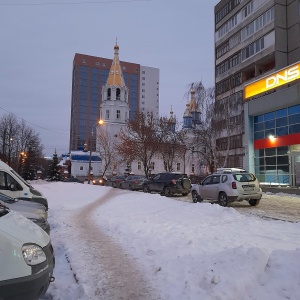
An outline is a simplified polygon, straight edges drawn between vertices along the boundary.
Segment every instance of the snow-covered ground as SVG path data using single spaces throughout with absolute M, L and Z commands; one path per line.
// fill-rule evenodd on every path
M 36 181 L 32 184 L 48 198 L 49 206 L 49 222 L 51 226 L 51 238 L 56 257 L 55 282 L 51 283 L 47 293 L 43 299 L 66 300 L 106 299 L 96 292 L 105 279 L 105 273 L 98 281 L 99 286 L 95 286 L 93 263 L 94 249 L 83 248 L 84 241 L 77 240 L 75 233 L 82 224 L 74 225 L 74 215 L 80 215 L 84 208 L 105 195 L 116 194 L 110 200 L 95 208 L 92 215 L 82 215 L 82 219 L 91 219 L 99 229 L 117 243 L 144 274 L 149 284 L 161 299 L 179 300 L 194 299 L 209 300 L 286 299 L 300 300 L 300 223 L 292 223 L 280 221 L 267 221 L 254 216 L 247 216 L 240 214 L 234 209 L 206 203 L 197 203 L 176 201 L 156 194 L 118 190 L 113 188 L 74 183 Z

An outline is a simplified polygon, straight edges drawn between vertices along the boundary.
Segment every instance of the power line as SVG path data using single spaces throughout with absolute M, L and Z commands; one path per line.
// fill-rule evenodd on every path
M 69 135 L 69 133 L 58 132 L 44 127 L 38 125 L 28 121 L 22 118 L 7 110 L 1 107 L 0 108 L 1 109 L 11 114 L 17 118 L 22 120 L 27 123 L 37 127 L 44 130 L 57 134 L 65 135 Z
M 110 0 L 112 1 L 106 0 L 108 1 L 92 1 L 72 2 L 51 2 L 41 3 L 0 3 L 0 6 L 34 6 L 53 5 L 74 5 L 93 4 L 99 4 L 116 3 L 120 3 L 139 2 L 148 2 L 153 0 Z

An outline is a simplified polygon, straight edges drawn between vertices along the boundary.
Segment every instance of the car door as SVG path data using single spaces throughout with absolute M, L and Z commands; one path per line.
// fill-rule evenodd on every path
M 163 175 L 165 174 L 158 174 L 152 178 L 154 179 L 150 181 L 150 187 L 151 191 L 159 192 L 162 191 L 164 185 L 164 181 L 163 180 L 164 176 Z
M 209 199 L 207 198 L 209 194 L 209 187 L 211 184 L 212 176 L 210 176 L 206 177 L 202 182 L 200 187 L 199 185 L 199 194 L 202 199 Z
M 218 198 L 219 189 L 220 179 L 220 175 L 212 175 L 208 177 L 202 182 L 202 184 L 200 190 L 200 194 L 201 198 L 209 200 L 217 200 Z

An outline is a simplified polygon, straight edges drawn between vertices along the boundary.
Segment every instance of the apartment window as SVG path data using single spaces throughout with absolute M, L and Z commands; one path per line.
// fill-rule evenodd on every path
M 241 148 L 242 146 L 242 135 L 238 135 L 230 137 L 230 148 L 233 149 Z
M 145 95 L 142 95 L 142 98 L 145 98 Z
M 142 86 L 145 86 L 145 83 L 142 83 Z
M 253 1 L 252 1 L 249 3 L 243 8 L 242 13 L 242 17 L 245 18 L 253 12 Z
M 138 161 L 138 170 L 141 170 L 142 169 L 142 165 L 141 161 Z
M 142 71 L 142 74 L 145 74 L 145 71 Z
M 100 62 L 96 62 L 95 64 L 96 66 L 100 66 Z
M 176 167 L 177 171 L 180 171 L 180 163 L 177 163 Z
M 125 66 L 124 66 L 122 66 L 122 70 L 124 70 L 125 72 L 126 68 Z
M 80 170 L 83 170 L 83 166 L 80 166 Z
M 103 62 L 102 67 L 106 67 L 106 64 L 104 63 Z
M 84 63 L 85 65 L 86 61 L 85 58 L 84 60 L 83 58 L 82 63 Z
M 116 113 L 116 118 L 119 119 L 120 119 L 121 115 L 120 110 L 117 110 Z
M 142 89 L 142 92 L 145 92 L 145 89 Z
M 264 38 L 266 37 L 263 37 L 252 43 L 243 49 L 242 50 L 242 61 L 246 60 L 247 59 L 257 53 L 263 50 L 265 45 L 264 44 Z
M 234 9 L 241 1 L 242 0 L 231 0 L 215 14 L 215 22 L 218 23 L 220 21 Z
M 142 80 L 145 80 L 145 77 L 142 77 Z
M 106 118 L 108 121 L 109 117 L 109 110 L 106 110 Z

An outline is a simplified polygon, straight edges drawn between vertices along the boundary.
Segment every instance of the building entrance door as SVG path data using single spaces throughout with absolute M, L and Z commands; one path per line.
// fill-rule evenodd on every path
M 290 157 L 290 167 L 291 185 L 294 186 L 300 186 L 300 151 L 292 151 L 289 153 Z

